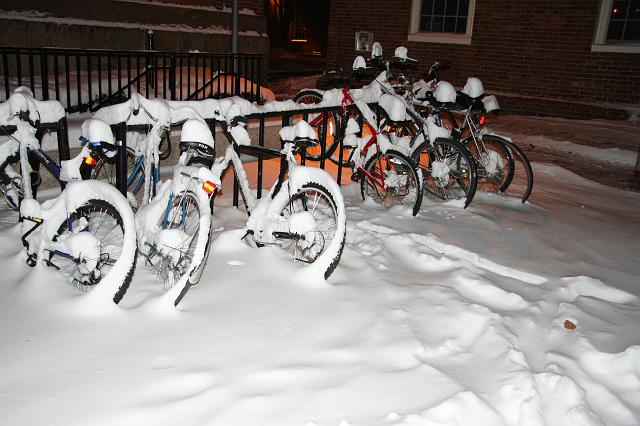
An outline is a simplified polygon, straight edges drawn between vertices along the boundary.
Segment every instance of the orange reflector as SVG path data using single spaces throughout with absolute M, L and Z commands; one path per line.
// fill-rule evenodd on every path
M 85 164 L 91 167 L 92 167 L 96 164 L 96 160 L 95 158 L 91 156 L 87 156 L 84 161 Z
M 210 195 L 216 191 L 217 187 L 215 184 L 209 181 L 205 181 L 202 187 L 205 192 Z

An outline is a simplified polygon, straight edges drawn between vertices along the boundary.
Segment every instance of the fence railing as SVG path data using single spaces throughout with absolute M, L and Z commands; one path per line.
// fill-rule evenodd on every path
M 261 85 L 264 80 L 264 57 L 254 54 L 173 53 L 152 51 L 123 51 L 47 48 L 24 48 L 0 47 L 0 85 L 0 100 L 6 100 L 14 89 L 20 86 L 28 86 L 37 99 L 46 100 L 54 99 L 62 103 L 67 112 L 78 112 L 95 111 L 101 107 L 125 101 L 134 90 L 146 97 L 153 97 L 171 100 L 191 100 L 238 95 L 253 101 L 262 100 Z
M 264 160 L 280 156 L 277 150 L 264 148 L 269 144 L 266 138 L 268 124 L 274 125 L 266 122 L 276 119 L 282 127 L 294 124 L 301 119 L 308 121 L 314 116 L 323 113 L 323 122 L 318 128 L 318 139 L 325 155 L 324 149 L 329 131 L 328 116 L 340 116 L 342 106 L 330 106 L 332 107 L 304 108 L 298 110 L 272 111 L 249 114 L 245 116 L 248 126 L 257 125 L 257 140 L 252 140 L 252 145 L 239 147 L 240 153 L 249 155 L 257 158 L 256 184 L 257 198 L 261 198 L 263 189 Z M 149 130 L 149 126 L 129 125 L 121 123 L 112 127 L 122 153 L 126 153 L 127 141 L 127 133 L 132 131 L 145 132 Z M 126 155 L 119 155 L 116 164 L 117 187 L 126 195 L 126 184 L 129 171 L 127 169 Z M 220 143 L 218 129 L 223 131 L 224 124 L 212 119 L 206 120 L 213 134 L 216 144 Z M 332 136 L 340 141 L 335 153 L 341 156 L 343 152 L 342 134 L 344 128 L 337 122 Z M 303 165 L 310 165 L 324 169 L 330 159 L 315 160 L 307 159 L 303 156 L 301 160 Z M 343 183 L 345 166 L 341 165 L 344 158 L 340 157 L 340 165 L 337 165 L 337 174 L 336 179 L 339 186 Z M 238 206 L 239 187 L 238 182 L 234 180 L 233 205 Z M 362 117 L 358 117 L 359 123 L 362 128 Z M 172 128 L 179 128 L 180 124 L 172 125 Z M 378 107 L 374 104 L 370 104 L 374 108 Z M 350 167 L 348 171 L 350 177 Z

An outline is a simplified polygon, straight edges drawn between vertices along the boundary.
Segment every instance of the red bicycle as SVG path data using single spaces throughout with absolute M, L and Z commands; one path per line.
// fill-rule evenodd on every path
M 306 152 L 306 158 L 318 161 L 329 158 L 339 166 L 352 168 L 352 181 L 360 182 L 363 199 L 372 198 L 384 206 L 404 205 L 410 207 L 414 216 L 419 212 L 422 201 L 422 174 L 408 154 L 409 150 L 392 144 L 387 136 L 380 132 L 376 115 L 364 100 L 367 88 L 354 90 L 344 88 L 321 92 L 309 89 L 301 92 L 293 99 L 301 103 L 323 103 L 329 103 L 340 98 L 341 109 L 339 115 L 335 111 L 319 113 L 309 118 L 309 124 L 317 129 L 319 135 L 324 137 L 324 144 Z

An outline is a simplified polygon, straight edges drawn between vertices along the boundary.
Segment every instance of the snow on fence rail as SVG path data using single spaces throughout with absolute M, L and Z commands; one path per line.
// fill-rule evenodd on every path
M 36 98 L 44 100 L 55 99 L 62 103 L 67 112 L 77 112 L 94 111 L 102 106 L 121 102 L 130 97 L 133 90 L 145 96 L 174 100 L 194 100 L 216 97 L 239 95 L 253 101 L 272 98 L 272 93 L 260 85 L 264 78 L 263 56 L 255 54 L 174 53 L 151 51 L 123 51 L 47 48 L 24 48 L 0 47 L 0 77 L 5 90 L 0 90 L 0 100 L 6 100 L 14 89 L 20 86 L 28 86 Z M 234 61 L 238 63 L 238 73 L 233 73 Z
M 291 100 L 285 101 L 273 101 L 260 105 L 236 96 L 229 97 L 217 100 L 213 99 L 187 102 L 168 102 L 170 108 L 180 108 L 180 106 L 188 106 L 199 112 L 206 120 L 215 136 L 218 122 L 214 116 L 227 121 L 240 114 L 258 127 L 258 141 L 252 141 L 253 148 L 242 147 L 250 154 L 258 158 L 257 192 L 259 198 L 262 192 L 263 170 L 264 158 L 277 156 L 277 151 L 259 150 L 265 147 L 265 126 L 267 121 L 281 120 L 283 128 L 303 119 L 307 121 L 323 113 L 319 136 L 323 151 L 329 128 L 328 117 L 339 113 L 343 107 L 340 100 L 340 90 L 325 91 L 322 102 L 315 104 L 299 104 Z M 119 111 L 122 105 L 114 105 L 106 108 L 97 114 L 111 125 L 119 144 L 116 165 L 117 186 L 119 190 L 126 194 L 127 167 L 126 163 L 127 131 L 148 131 L 150 123 L 127 124 L 123 118 L 110 117 L 110 110 Z M 55 128 L 42 123 L 40 131 L 40 138 L 44 132 L 55 130 L 57 134 L 58 144 L 61 159 L 68 159 L 69 153 L 68 131 L 66 117 L 62 117 Z M 379 89 L 374 84 L 352 91 L 354 98 L 364 101 L 374 106 L 380 95 Z M 340 139 L 339 152 L 343 149 L 340 126 L 336 126 L 333 137 Z M 337 172 L 337 183 L 342 184 L 342 166 L 339 166 Z M 234 206 L 238 201 L 238 189 L 237 182 L 234 186 Z M 171 122 L 172 128 L 182 125 L 182 121 Z M 319 161 L 319 168 L 325 169 L 325 159 Z M 10 129 L 3 126 L 3 134 L 11 134 Z M 303 156 L 302 163 L 307 162 Z M 65 112 L 59 107 L 62 114 Z

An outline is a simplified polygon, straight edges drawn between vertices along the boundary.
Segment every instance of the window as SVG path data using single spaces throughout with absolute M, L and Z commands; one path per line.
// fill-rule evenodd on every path
M 626 52 L 635 53 L 640 52 L 640 0 L 602 0 L 596 32 L 592 46 L 592 51 L 617 52 Z
M 470 44 L 475 0 L 412 0 L 412 8 L 408 40 L 439 43 Z

